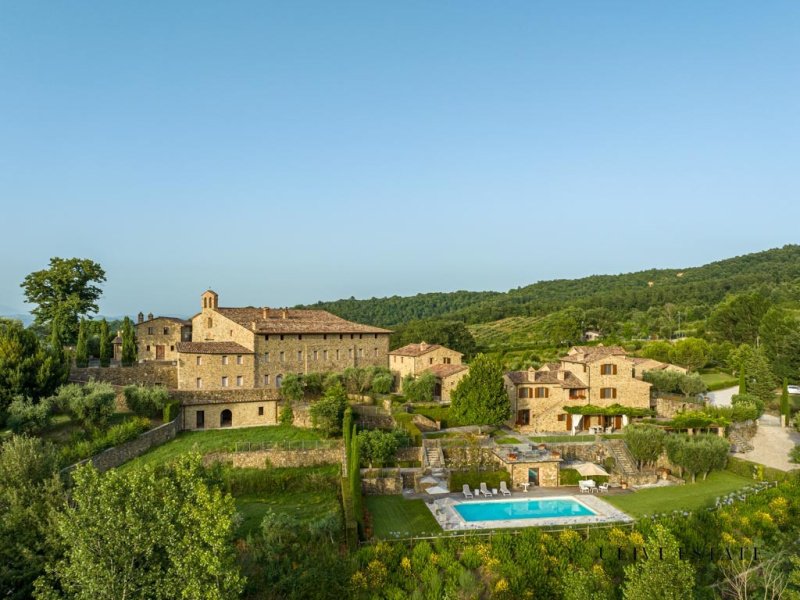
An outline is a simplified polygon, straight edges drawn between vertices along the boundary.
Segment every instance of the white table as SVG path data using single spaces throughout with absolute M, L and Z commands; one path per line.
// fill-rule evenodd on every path
M 530 483 L 528 482 L 524 482 L 520 485 L 523 487 L 524 492 L 528 492 L 528 487 L 529 489 Z
M 474 490 L 474 496 L 476 497 L 480 497 L 481 493 L 480 494 L 480 489 L 476 488 Z
M 496 488 L 492 488 L 491 491 L 492 495 L 498 495 L 498 489 Z

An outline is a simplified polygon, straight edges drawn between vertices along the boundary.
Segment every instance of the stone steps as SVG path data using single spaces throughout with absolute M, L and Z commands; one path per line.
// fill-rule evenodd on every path
M 616 468 L 620 471 L 623 476 L 629 477 L 638 475 L 639 471 L 633 458 L 627 448 L 623 440 L 615 439 L 609 441 L 608 446 L 616 462 Z

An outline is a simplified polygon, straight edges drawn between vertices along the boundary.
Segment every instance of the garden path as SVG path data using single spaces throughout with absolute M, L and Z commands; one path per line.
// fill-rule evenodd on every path
M 757 432 L 750 442 L 754 449 L 745 453 L 735 453 L 734 456 L 770 467 L 786 471 L 800 468 L 800 465 L 789 462 L 789 452 L 795 445 L 800 444 L 800 434 L 789 427 L 785 428 L 781 427 L 778 416 L 765 414 L 759 419 Z

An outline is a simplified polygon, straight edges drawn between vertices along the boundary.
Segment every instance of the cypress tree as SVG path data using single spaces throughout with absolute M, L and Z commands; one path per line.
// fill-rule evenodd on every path
M 99 353 L 100 363 L 101 367 L 108 367 L 110 363 L 111 353 L 108 325 L 106 319 L 102 319 L 100 327 L 100 340 Z
M 78 336 L 76 348 L 75 359 L 76 366 L 80 368 L 88 367 L 88 347 L 86 331 L 85 320 L 81 319 L 79 326 Z
M 781 415 L 785 416 L 785 422 L 787 426 L 790 420 L 790 409 L 788 389 L 788 383 L 787 378 L 784 378 L 782 391 L 780 403 L 780 411 Z
M 739 394 L 747 394 L 747 389 L 744 363 L 740 364 L 739 377 Z
M 122 366 L 132 366 L 136 361 L 136 353 L 135 332 L 130 318 L 126 316 L 123 323 L 122 334 L 122 353 L 121 360 Z

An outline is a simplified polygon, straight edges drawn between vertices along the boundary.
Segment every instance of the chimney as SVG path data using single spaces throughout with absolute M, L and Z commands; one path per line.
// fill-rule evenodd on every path
M 287 319 L 288 317 L 288 311 L 285 307 L 283 310 L 282 308 L 281 315 L 282 319 Z
M 420 351 L 424 352 L 425 351 L 427 350 L 428 346 L 428 344 L 424 341 L 419 344 Z
M 262 318 L 265 320 L 269 318 L 269 308 L 267 307 L 263 307 L 262 310 Z
M 152 312 L 147 314 L 147 320 L 151 320 L 155 317 L 154 316 Z
M 559 380 L 564 381 L 566 377 L 566 371 L 562 370 L 558 370 L 556 373 Z
M 251 324 L 251 329 L 254 331 L 256 331 L 257 327 L 256 326 L 256 321 L 252 321 Z
M 144 316 L 142 312 L 139 312 L 137 317 L 137 321 L 138 323 L 142 323 L 144 320 Z

